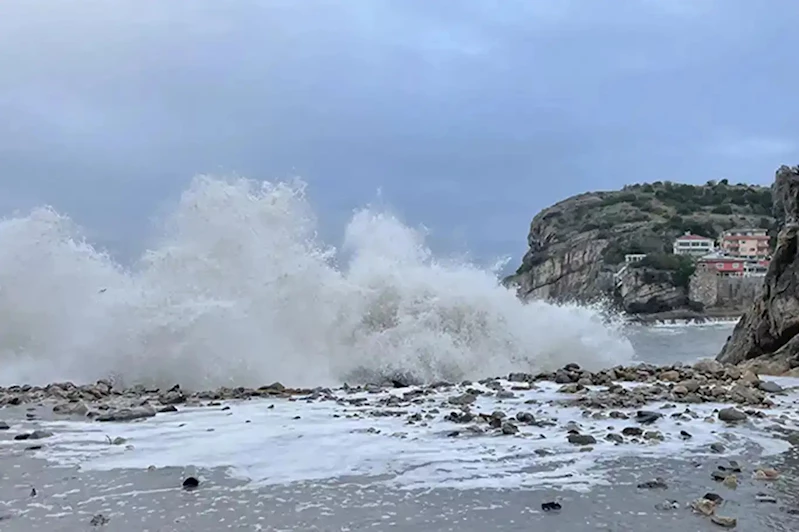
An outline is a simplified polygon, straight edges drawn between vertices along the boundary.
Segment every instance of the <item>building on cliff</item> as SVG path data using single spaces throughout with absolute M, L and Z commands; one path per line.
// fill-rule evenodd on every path
M 697 271 L 701 270 L 714 273 L 719 276 L 728 277 L 763 277 L 768 269 L 769 263 L 768 259 L 755 260 L 739 257 L 735 257 L 719 254 L 713 254 L 698 259 L 696 265 Z
M 727 254 L 731 256 L 752 259 L 764 259 L 770 256 L 770 252 L 769 237 L 764 229 L 739 229 L 726 231 L 721 235 L 720 244 L 721 249 Z
M 699 257 L 714 252 L 716 248 L 714 240 L 710 238 L 687 233 L 674 240 L 673 247 L 673 253 L 676 255 L 685 255 Z

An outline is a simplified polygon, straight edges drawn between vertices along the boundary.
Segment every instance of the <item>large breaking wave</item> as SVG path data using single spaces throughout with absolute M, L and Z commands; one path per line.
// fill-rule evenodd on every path
M 262 183 L 244 179 L 221 179 L 203 176 L 195 178 L 166 222 L 159 242 L 128 269 L 85 242 L 71 220 L 49 208 L 38 208 L 26 216 L 0 220 L 0 382 L 5 383 L 41 383 L 56 380 L 86 381 L 112 376 L 126 384 L 179 384 L 192 388 L 258 385 L 277 380 L 297 386 L 331 384 L 379 373 L 408 372 L 422 380 L 478 378 L 515 371 L 546 370 L 572 361 L 591 368 L 629 361 L 634 351 L 628 341 L 594 309 L 534 302 L 525 305 L 499 283 L 495 273 L 468 264 L 437 260 L 425 245 L 424 236 L 386 213 L 367 209 L 356 212 L 345 231 L 343 255 L 319 241 L 315 217 L 305 197 L 303 182 Z

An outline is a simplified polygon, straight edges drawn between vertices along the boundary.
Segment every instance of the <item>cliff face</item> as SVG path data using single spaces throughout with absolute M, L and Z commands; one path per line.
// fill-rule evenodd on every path
M 688 295 L 688 282 L 691 272 L 686 270 L 686 264 L 668 257 L 674 238 L 687 232 L 715 238 L 721 231 L 745 225 L 770 229 L 774 222 L 771 212 L 771 193 L 769 188 L 713 182 L 700 186 L 658 182 L 650 184 L 628 186 L 620 191 L 586 193 L 566 199 L 540 212 L 532 221 L 528 237 L 528 249 L 517 272 L 505 280 L 506 284 L 515 286 L 523 299 L 539 298 L 543 299 L 587 301 L 612 298 L 627 312 L 636 313 L 662 312 L 690 306 Z M 652 258 L 644 263 L 624 267 L 624 255 L 633 253 L 649 254 Z
M 764 372 L 773 373 L 783 373 L 799 366 L 799 256 L 798 252 L 799 224 L 799 168 L 783 166 L 777 172 L 773 189 L 775 214 L 781 225 L 773 258 L 765 278 L 761 294 L 739 322 L 718 357 L 719 362 L 737 364 L 745 362 Z

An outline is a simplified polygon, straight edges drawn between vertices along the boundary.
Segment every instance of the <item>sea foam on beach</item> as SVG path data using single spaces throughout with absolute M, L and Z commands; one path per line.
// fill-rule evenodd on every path
M 386 406 L 391 395 L 399 397 L 413 388 L 367 392 L 333 391 L 335 399 L 314 402 L 260 399 L 201 408 L 183 408 L 179 413 L 161 414 L 144 422 L 124 424 L 75 421 L 39 422 L 42 427 L 55 433 L 36 455 L 58 464 L 92 470 L 178 466 L 225 467 L 235 477 L 257 486 L 363 477 L 399 488 L 531 488 L 543 486 L 584 490 L 608 481 L 615 460 L 630 458 L 694 459 L 748 453 L 767 457 L 787 450 L 791 445 L 765 430 L 773 421 L 752 417 L 744 424 L 730 425 L 714 420 L 719 403 L 668 406 L 660 401 L 644 408 L 664 414 L 654 425 L 641 425 L 634 420 L 635 409 L 617 409 L 632 416 L 629 420 L 584 415 L 581 408 L 564 403 L 571 396 L 558 392 L 556 384 L 543 382 L 530 391 L 515 390 L 514 397 L 502 399 L 481 395 L 472 406 L 474 410 L 490 414 L 500 409 L 513 419 L 516 412 L 530 412 L 542 424 L 533 425 L 516 422 L 518 434 L 471 433 L 465 425 L 440 420 L 444 412 L 457 409 L 446 402 L 464 392 L 465 386 L 425 395 L 425 401 Z M 768 411 L 770 416 L 783 416 L 782 427 L 799 431 L 795 410 L 797 394 L 775 396 L 776 406 Z M 620 434 L 626 426 L 660 432 L 663 441 L 626 437 L 620 445 L 605 438 L 608 433 Z M 566 441 L 570 427 L 597 440 L 589 449 Z M 697 416 L 691 420 L 670 417 L 688 408 Z M 797 386 L 798 379 L 776 379 L 786 386 Z M 109 440 L 120 437 L 126 439 L 125 445 L 110 445 Z M 442 412 L 429 420 L 424 414 L 436 408 Z M 712 443 L 723 443 L 723 453 L 712 450 Z M 420 421 L 410 424 L 408 418 L 418 412 Z M 690 440 L 681 437 L 682 430 L 690 432 Z M 363 400 L 360 406 L 343 400 Z M 477 383 L 470 387 L 491 391 Z

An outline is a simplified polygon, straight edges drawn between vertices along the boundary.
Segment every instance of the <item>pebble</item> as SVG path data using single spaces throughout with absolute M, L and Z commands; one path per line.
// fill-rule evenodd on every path
M 729 528 L 733 528 L 737 526 L 737 519 L 732 517 L 728 517 L 713 515 L 711 518 L 711 522 L 722 527 Z
M 191 490 L 197 488 L 199 485 L 199 481 L 197 478 L 193 477 L 188 477 L 183 481 L 182 485 L 183 489 L 187 490 Z
M 730 423 L 737 423 L 743 421 L 747 419 L 747 414 L 736 409 L 731 407 L 721 409 L 718 413 L 718 419 L 725 422 Z
M 713 452 L 718 453 L 720 454 L 725 452 L 725 447 L 723 444 L 719 443 L 715 442 L 717 443 L 711 443 L 710 448 Z
M 95 514 L 90 521 L 90 525 L 96 527 L 103 526 L 111 520 L 102 514 Z
M 597 443 L 595 438 L 591 435 L 575 434 L 568 434 L 568 442 L 575 445 L 579 445 L 583 446 L 588 445 L 592 445 Z
M 0 430 L 9 430 L 10 428 L 10 427 L 7 422 L 1 421 L 0 422 Z
M 779 473 L 775 469 L 769 468 L 759 469 L 755 471 L 754 476 L 755 480 L 775 480 L 779 477 Z
M 704 498 L 702 498 L 692 502 L 691 506 L 693 510 L 706 516 L 709 516 L 714 514 L 717 504 L 717 503 L 711 500 Z
M 656 479 L 648 481 L 641 483 L 639 483 L 637 487 L 641 489 L 668 489 L 668 486 L 664 479 L 660 478 L 656 478 Z
M 738 485 L 738 480 L 736 475 L 730 475 L 726 477 L 725 477 L 722 483 L 724 486 L 730 489 L 736 489 Z

